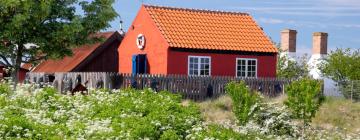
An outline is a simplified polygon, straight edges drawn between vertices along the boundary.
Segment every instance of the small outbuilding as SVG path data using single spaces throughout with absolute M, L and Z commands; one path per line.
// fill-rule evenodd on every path
M 278 50 L 262 29 L 249 14 L 245 13 L 216 11 L 166 7 L 146 5 L 142 5 L 135 19 L 128 30 L 118 50 L 119 56 L 118 58 L 119 62 L 118 67 L 120 73 L 127 73 L 140 74 L 144 73 L 153 74 L 175 74 L 201 76 L 225 76 L 248 77 L 276 77 L 276 63 Z
M 42 62 L 34 68 L 31 72 L 40 72 L 50 74 L 57 72 L 118 72 L 118 54 L 117 50 L 123 38 L 120 32 L 114 31 L 116 32 L 105 32 L 96 34 L 96 36 L 100 37 L 105 39 L 105 41 L 101 43 L 89 44 L 85 45 L 72 49 L 74 55 L 65 57 L 63 59 L 57 60 L 50 59 Z
M 25 80 L 26 73 L 30 71 L 29 70 L 28 64 L 23 64 L 22 66 L 21 64 L 20 70 L 18 72 L 18 78 L 19 82 L 21 82 Z M 8 68 L 4 63 L 0 61 L 0 80 L 6 77 L 11 77 L 11 73 L 7 70 Z

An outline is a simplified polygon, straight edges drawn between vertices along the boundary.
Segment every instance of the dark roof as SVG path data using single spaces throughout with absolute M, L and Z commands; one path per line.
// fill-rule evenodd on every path
M 97 36 L 102 37 L 103 37 L 107 40 L 103 43 L 99 43 L 84 45 L 83 46 L 72 49 L 73 53 L 73 55 L 71 56 L 67 56 L 62 59 L 58 60 L 48 60 L 44 61 L 37 66 L 31 71 L 34 72 L 43 72 L 47 73 L 62 72 L 69 72 L 73 70 L 80 64 L 96 51 L 99 50 L 104 50 L 101 48 L 103 48 L 107 47 L 110 43 L 116 40 L 121 41 L 122 37 L 117 31 L 113 32 L 105 32 L 97 34 Z

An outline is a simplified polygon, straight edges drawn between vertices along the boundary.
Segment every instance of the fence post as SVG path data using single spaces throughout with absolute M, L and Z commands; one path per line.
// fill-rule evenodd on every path
M 353 101 L 353 93 L 354 81 L 352 81 L 351 84 L 351 101 Z

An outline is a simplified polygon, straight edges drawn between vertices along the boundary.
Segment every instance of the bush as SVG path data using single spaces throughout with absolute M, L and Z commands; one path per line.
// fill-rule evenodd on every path
M 259 111 L 255 114 L 253 119 L 257 125 L 261 128 L 260 132 L 267 135 L 272 134 L 270 135 L 287 136 L 294 137 L 298 136 L 297 127 L 293 122 L 291 117 L 291 113 L 287 110 L 285 106 L 279 105 L 272 103 L 262 103 Z
M 314 80 L 308 78 L 304 78 L 297 81 L 292 82 L 289 86 L 286 87 L 286 92 L 288 97 L 285 103 L 286 106 L 291 109 L 294 118 L 303 120 L 304 127 L 310 123 L 312 118 L 314 117 L 316 112 L 319 108 L 321 104 L 324 100 L 324 96 L 321 92 L 321 85 L 320 81 Z
M 10 85 L 4 82 L 5 81 L 0 81 L 0 95 L 3 94 L 8 94 L 12 92 L 11 89 Z
M 241 125 L 245 125 L 249 120 L 255 113 L 259 108 L 259 101 L 260 101 L 259 97 L 257 93 L 250 90 L 242 80 L 240 83 L 230 82 L 232 83 L 227 84 L 226 89 L 226 93 L 229 94 L 233 102 L 233 111 L 236 117 Z
M 192 131 L 191 135 L 189 135 L 185 138 L 187 139 L 210 140 L 228 140 L 235 139 L 233 140 L 252 139 L 263 139 L 266 137 L 265 136 L 260 134 L 249 132 L 245 133 L 241 133 L 237 132 L 232 128 L 227 128 L 222 126 L 216 125 L 209 125 L 207 126 L 198 126 L 193 128 Z
M 189 133 L 193 126 L 201 123 L 200 113 L 198 108 L 192 103 L 185 107 L 180 104 L 181 99 L 180 95 L 164 92 L 157 93 L 150 90 L 145 90 L 141 91 L 135 90 L 117 90 L 109 91 L 93 90 L 86 96 L 78 94 L 73 96 L 58 94 L 55 89 L 49 87 L 35 90 L 30 93 L 28 92 L 33 86 L 22 85 L 18 87 L 14 94 L 4 94 L 0 95 L 0 139 L 12 139 L 16 138 L 31 139 L 109 139 L 143 139 L 147 138 L 152 139 L 184 139 Z

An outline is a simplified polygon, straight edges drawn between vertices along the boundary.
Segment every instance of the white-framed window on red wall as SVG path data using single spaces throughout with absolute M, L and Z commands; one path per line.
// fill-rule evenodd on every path
M 237 58 L 236 61 L 236 76 L 239 77 L 257 77 L 257 59 L 247 58 Z
M 197 76 L 210 76 L 211 74 L 211 57 L 207 56 L 188 56 L 188 75 Z

